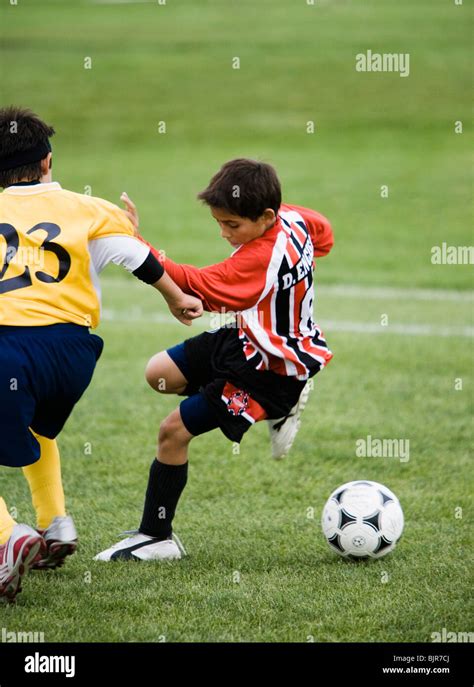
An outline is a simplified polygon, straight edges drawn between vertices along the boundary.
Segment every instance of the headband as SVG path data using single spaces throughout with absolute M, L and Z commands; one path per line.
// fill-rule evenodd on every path
M 36 162 L 45 158 L 51 150 L 51 146 L 49 141 L 39 143 L 33 147 L 23 151 L 18 151 L 4 156 L 0 156 L 0 171 L 5 171 Z

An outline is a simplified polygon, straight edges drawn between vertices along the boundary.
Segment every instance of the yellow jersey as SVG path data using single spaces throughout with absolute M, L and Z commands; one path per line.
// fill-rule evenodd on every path
M 122 264 L 130 271 L 140 267 L 150 250 L 134 237 L 133 226 L 121 209 L 108 201 L 62 189 L 58 182 L 12 185 L 0 193 L 0 325 L 19 326 L 43 326 L 58 323 L 73 323 L 93 328 L 98 325 L 100 316 L 100 290 L 97 277 L 99 271 L 110 261 Z M 121 242 L 108 240 L 113 237 L 121 237 Z

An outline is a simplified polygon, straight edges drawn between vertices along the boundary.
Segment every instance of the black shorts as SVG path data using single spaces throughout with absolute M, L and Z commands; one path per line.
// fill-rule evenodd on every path
M 183 422 L 192 435 L 196 435 L 217 427 L 232 441 L 239 442 L 252 424 L 263 419 L 276 419 L 286 416 L 297 402 L 306 382 L 287 376 L 279 375 L 271 371 L 257 371 L 245 357 L 237 329 L 233 327 L 205 332 L 169 349 L 168 353 L 188 381 L 184 394 L 189 397 L 180 406 Z
M 30 428 L 40 435 L 52 439 L 58 435 L 76 404 L 89 384 L 97 361 L 102 352 L 103 342 L 100 337 L 90 334 L 86 327 L 68 323 L 36 327 L 0 326 L 0 430 L 0 464 L 12 467 L 23 467 L 36 462 L 40 456 L 40 447 Z

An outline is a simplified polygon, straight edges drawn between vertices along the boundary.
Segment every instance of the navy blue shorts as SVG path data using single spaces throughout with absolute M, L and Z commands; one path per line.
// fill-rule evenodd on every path
M 181 418 L 188 431 L 195 436 L 219 428 L 232 442 L 240 442 L 244 434 L 254 423 L 268 418 L 272 419 L 286 416 L 297 402 L 306 382 L 276 374 L 270 371 L 258 371 L 244 356 L 237 329 L 221 328 L 217 330 L 202 333 L 168 349 L 167 352 L 188 382 L 183 394 L 189 397 L 180 403 Z
M 180 412 L 182 421 L 186 428 L 194 437 L 220 427 L 216 414 L 202 392 L 199 391 L 199 387 L 192 386 L 189 381 L 192 377 L 192 372 L 191 365 L 186 352 L 184 343 L 180 343 L 170 348 L 166 351 L 188 382 L 187 387 L 183 394 L 189 397 L 180 403 Z
M 68 323 L 37 327 L 22 327 L 0 326 L 0 464 L 12 467 L 23 467 L 36 462 L 40 456 L 40 447 L 30 429 L 42 436 L 53 439 L 59 434 L 76 404 L 90 383 L 97 361 L 102 353 L 103 342 L 100 337 L 90 334 L 88 328 Z

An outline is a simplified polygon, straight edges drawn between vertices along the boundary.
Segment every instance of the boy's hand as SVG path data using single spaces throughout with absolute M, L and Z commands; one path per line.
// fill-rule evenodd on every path
M 137 209 L 135 205 L 129 197 L 127 193 L 123 192 L 120 197 L 120 198 L 127 208 L 124 211 L 127 216 L 133 224 L 135 236 L 138 236 L 139 232 L 138 230 L 139 224 L 139 218 Z
M 183 294 L 182 297 L 176 300 L 167 300 L 170 311 L 180 322 L 188 326 L 192 325 L 192 320 L 201 317 L 203 313 L 203 306 L 201 301 L 195 297 Z

